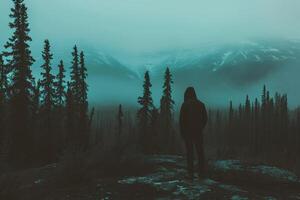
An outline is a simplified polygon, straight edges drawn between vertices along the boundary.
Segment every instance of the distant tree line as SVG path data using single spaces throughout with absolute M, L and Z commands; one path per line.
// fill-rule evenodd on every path
M 31 67 L 35 61 L 31 54 L 29 42 L 31 41 L 27 10 L 24 0 L 13 0 L 14 5 L 10 15 L 11 21 L 8 26 L 14 31 L 5 46 L 5 50 L 0 56 L 0 138 L 1 152 L 7 154 L 7 159 L 13 163 L 25 165 L 32 164 L 36 162 L 43 162 L 48 163 L 56 160 L 61 152 L 67 147 L 73 146 L 84 149 L 87 147 L 89 141 L 90 117 L 88 114 L 88 105 L 87 96 L 88 86 L 86 82 L 87 74 L 83 52 L 79 52 L 75 45 L 72 54 L 72 62 L 70 80 L 66 84 L 65 75 L 65 68 L 62 60 L 57 67 L 57 74 L 53 74 L 53 68 L 56 67 L 52 64 L 53 56 L 49 40 L 45 40 L 42 55 L 43 63 L 41 66 L 42 71 L 39 81 L 32 74 Z
M 277 91 L 273 97 L 264 85 L 260 99 L 256 98 L 251 102 L 248 95 L 247 95 L 244 103 L 235 108 L 231 100 L 227 111 L 222 110 L 210 111 L 210 118 L 206 132 L 210 144 L 216 147 L 219 155 L 242 156 L 262 156 L 277 159 L 281 158 L 288 159 L 294 159 L 300 152 L 300 109 L 292 110 L 288 110 L 288 98 L 286 94 L 279 94 Z

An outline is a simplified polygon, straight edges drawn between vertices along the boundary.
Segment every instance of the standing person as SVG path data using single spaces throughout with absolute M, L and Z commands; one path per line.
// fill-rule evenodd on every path
M 188 87 L 185 92 L 184 97 L 184 102 L 182 105 L 180 112 L 180 129 L 181 135 L 185 142 L 186 147 L 187 159 L 188 178 L 192 180 L 194 177 L 194 146 L 197 152 L 198 160 L 198 173 L 199 177 L 203 177 L 205 161 L 203 143 L 203 129 L 205 128 L 207 121 L 207 112 L 204 103 L 198 100 L 195 91 L 193 87 Z

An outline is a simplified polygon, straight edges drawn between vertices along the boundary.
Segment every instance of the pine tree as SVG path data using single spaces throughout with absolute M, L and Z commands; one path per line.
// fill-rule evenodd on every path
M 29 162 L 28 157 L 33 150 L 33 136 L 30 130 L 32 126 L 30 123 L 31 115 L 31 108 L 33 89 L 33 84 L 34 80 L 30 68 L 34 61 L 31 55 L 31 52 L 29 48 L 29 43 L 31 39 L 29 35 L 30 30 L 28 21 L 27 8 L 23 2 L 23 0 L 13 0 L 14 6 L 11 10 L 10 16 L 13 20 L 9 25 L 12 30 L 13 28 L 13 34 L 5 46 L 6 50 L 7 50 L 4 55 L 7 56 L 9 69 L 12 73 L 11 80 L 11 84 L 9 89 L 11 93 L 11 97 L 10 101 L 11 105 L 11 118 L 12 128 L 12 142 L 10 155 L 13 161 L 24 161 Z
M 72 145 L 76 145 L 78 148 L 83 142 L 82 123 L 85 124 L 85 122 L 80 122 L 81 112 L 81 107 L 80 103 L 82 99 L 80 95 L 81 95 L 80 80 L 79 56 L 77 46 L 75 45 L 73 49 L 72 56 L 73 58 L 71 63 L 72 63 L 70 75 L 70 79 L 71 79 L 68 85 L 68 90 L 66 96 L 67 111 L 66 111 L 68 127 L 68 142 Z M 70 125 L 74 126 L 76 127 L 70 127 L 72 126 Z
M 70 79 L 71 77 L 70 85 L 70 89 L 71 89 L 75 104 L 78 105 L 81 98 L 80 95 L 80 79 L 79 62 L 79 58 L 77 46 L 75 45 L 73 49 L 72 55 L 73 57 L 71 69 Z
M 61 60 L 58 66 L 58 74 L 56 76 L 55 86 L 56 86 L 55 92 L 56 102 L 55 102 L 58 107 L 63 107 L 65 103 L 65 70 L 63 61 Z
M 55 129 L 56 141 L 57 150 L 58 152 L 62 152 L 64 147 L 64 137 L 66 133 L 64 127 L 65 129 L 64 125 L 65 121 L 64 120 L 66 116 L 65 110 L 65 106 L 66 102 L 65 101 L 66 97 L 65 84 L 65 70 L 63 61 L 62 60 L 59 62 L 58 69 L 58 73 L 56 74 L 54 83 L 55 89 L 55 102 L 55 107 L 54 111 L 55 121 Z
M 80 54 L 80 59 L 79 66 L 80 64 L 79 73 L 79 87 L 80 99 L 80 103 L 83 107 L 83 112 L 86 113 L 88 108 L 87 94 L 88 90 L 88 86 L 86 82 L 87 76 L 87 68 L 85 66 L 85 61 L 84 54 L 82 51 Z
M 50 45 L 49 40 L 45 40 L 44 49 L 42 53 L 42 57 L 44 61 L 43 65 L 41 66 L 43 70 L 41 74 L 42 78 L 41 83 L 41 101 L 43 109 L 43 110 L 48 117 L 50 117 L 53 108 L 55 103 L 55 93 L 54 80 L 55 76 L 51 73 L 52 68 L 51 65 L 51 61 L 53 58 L 53 54 L 51 54 L 50 49 Z
M 55 158 L 55 151 L 54 146 L 57 141 L 55 141 L 56 135 L 55 137 L 56 132 L 54 131 L 55 127 L 54 122 L 54 117 L 55 95 L 55 91 L 54 82 L 55 76 L 51 73 L 52 69 L 51 62 L 53 58 L 53 54 L 51 53 L 49 40 L 44 40 L 44 49 L 42 53 L 42 57 L 44 61 L 41 67 L 43 71 L 41 72 L 42 79 L 40 84 L 41 88 L 41 115 L 43 131 L 43 141 L 40 142 L 44 145 L 41 145 L 42 151 L 46 153 L 44 156 L 45 161 L 50 162 Z
M 161 100 L 161 107 L 160 105 L 161 112 L 162 118 L 163 116 L 164 123 L 170 126 L 172 118 L 174 103 L 173 99 L 172 98 L 172 90 L 171 86 L 173 83 L 172 76 L 168 67 L 165 72 L 163 88 L 163 94 Z
M 79 100 L 78 104 L 79 108 L 79 129 L 81 136 L 82 134 L 81 141 L 83 142 L 82 145 L 85 149 L 87 147 L 89 139 L 89 128 L 88 105 L 87 93 L 88 91 L 88 86 L 86 82 L 87 74 L 87 70 L 85 66 L 85 61 L 83 52 L 80 53 L 79 68 L 78 70 L 79 74 L 79 80 L 78 85 L 79 83 L 78 90 Z
M 141 128 L 142 126 L 144 130 L 148 127 L 149 123 L 150 116 L 151 110 L 153 107 L 153 100 L 151 96 L 152 92 L 151 94 L 150 88 L 152 87 L 150 80 L 150 78 L 148 70 L 145 74 L 144 79 L 143 90 L 144 88 L 143 94 L 144 95 L 138 98 L 138 102 L 141 106 L 140 110 L 138 112 L 138 117 L 140 124 Z
M 138 98 L 138 102 L 141 106 L 141 107 L 138 111 L 137 115 L 138 121 L 139 131 L 141 135 L 140 136 L 141 144 L 144 149 L 144 151 L 147 151 L 147 139 L 149 139 L 149 129 L 151 117 L 151 111 L 153 108 L 153 100 L 151 96 L 151 90 L 150 90 L 152 85 L 150 81 L 149 71 L 146 71 L 144 78 L 143 91 L 143 96 L 142 96 Z
M 163 94 L 160 103 L 160 121 L 162 130 L 162 140 L 167 143 L 166 148 L 167 146 L 167 150 L 173 148 L 171 147 L 175 144 L 170 143 L 174 140 L 173 135 L 171 135 L 172 127 L 173 110 L 174 106 L 174 102 L 172 98 L 172 86 L 173 82 L 171 73 L 168 67 L 167 66 L 166 72 L 165 70 L 163 89 Z

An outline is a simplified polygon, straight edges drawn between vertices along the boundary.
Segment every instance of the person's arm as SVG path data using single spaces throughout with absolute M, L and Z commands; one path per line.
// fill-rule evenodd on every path
M 186 113 L 184 104 L 183 103 L 180 110 L 179 123 L 180 129 L 180 133 L 183 138 L 185 138 L 185 133 L 184 131 L 185 127 L 184 129 L 185 119 L 185 113 Z

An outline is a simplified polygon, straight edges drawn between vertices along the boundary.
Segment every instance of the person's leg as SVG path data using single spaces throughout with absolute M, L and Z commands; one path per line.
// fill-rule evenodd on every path
M 187 161 L 187 165 L 188 175 L 192 177 L 193 177 L 194 170 L 194 166 L 192 165 L 194 165 L 193 160 L 194 160 L 193 149 L 193 144 L 192 140 L 187 139 L 186 141 L 185 139 L 186 151 Z
M 203 175 L 204 172 L 205 162 L 204 148 L 203 143 L 203 135 L 201 135 L 203 134 L 199 135 L 195 141 L 194 140 L 195 144 L 198 158 L 198 168 L 199 172 L 198 170 L 199 175 Z

